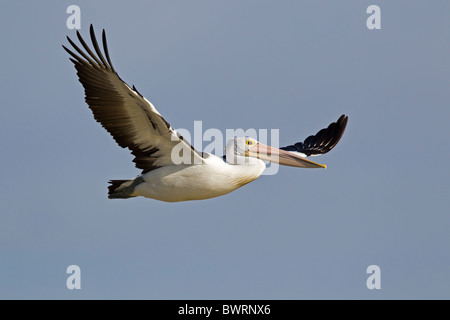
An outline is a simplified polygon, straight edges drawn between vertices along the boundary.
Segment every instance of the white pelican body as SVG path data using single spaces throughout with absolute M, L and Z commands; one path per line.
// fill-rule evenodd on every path
M 64 47 L 71 56 L 70 60 L 74 63 L 80 81 L 85 89 L 86 101 L 93 113 L 94 117 L 112 136 L 121 147 L 128 148 L 135 157 L 133 161 L 142 172 L 137 178 L 128 180 L 110 180 L 108 198 L 128 198 L 140 196 L 168 202 L 208 199 L 226 194 L 258 178 L 266 168 L 265 161 L 275 162 L 284 165 L 307 168 L 323 168 L 327 166 L 310 161 L 306 157 L 325 153 L 331 150 L 341 138 L 349 118 L 343 114 L 338 120 L 302 142 L 278 149 L 264 145 L 250 137 L 237 137 L 228 141 L 224 158 L 197 151 L 178 134 L 161 115 L 152 104 L 133 87 L 128 86 L 118 75 L 113 67 L 109 56 L 105 32 L 102 33 L 104 55 L 100 49 L 91 24 L 90 33 L 95 53 L 89 48 L 77 30 L 77 37 L 85 50 L 81 50 L 70 38 L 66 38 L 79 55 Z M 180 164 L 172 159 L 172 150 L 180 145 L 192 161 L 188 163 L 184 162 Z
M 162 167 L 151 171 L 141 176 L 144 181 L 136 187 L 131 195 L 134 196 L 142 196 L 169 202 L 206 199 L 221 196 L 227 194 L 256 179 L 261 175 L 266 167 L 265 162 L 256 158 L 253 164 L 235 165 L 230 165 L 217 156 L 209 154 L 203 164 L 193 165 L 182 165 Z

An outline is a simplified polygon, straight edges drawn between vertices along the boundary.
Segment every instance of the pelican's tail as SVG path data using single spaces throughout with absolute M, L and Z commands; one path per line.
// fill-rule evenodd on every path
M 138 178 L 130 180 L 109 180 L 110 186 L 108 186 L 109 191 L 108 192 L 108 198 L 111 199 L 124 199 L 134 197 L 133 193 L 136 186 L 143 182 L 143 178 L 139 177 Z

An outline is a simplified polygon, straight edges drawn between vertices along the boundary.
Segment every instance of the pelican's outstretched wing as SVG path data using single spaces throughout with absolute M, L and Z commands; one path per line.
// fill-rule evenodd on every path
M 319 131 L 316 135 L 312 135 L 305 139 L 304 142 L 298 142 L 293 145 L 288 146 L 279 148 L 283 150 L 297 153 L 306 157 L 309 156 L 313 156 L 327 153 L 338 143 L 342 136 L 345 130 L 348 120 L 348 116 L 342 114 L 339 119 L 335 122 L 331 123 L 328 127 Z
M 182 152 L 190 152 L 192 163 L 202 163 L 202 156 L 170 126 L 150 102 L 139 93 L 134 86 L 130 87 L 119 77 L 112 65 L 107 46 L 105 31 L 103 30 L 102 37 L 104 56 L 101 51 L 95 36 L 93 26 L 90 25 L 90 34 L 95 53 L 89 48 L 77 30 L 77 36 L 84 50 L 80 49 L 68 36 L 67 39 L 78 54 L 62 46 L 73 58 L 69 58 L 74 64 L 80 81 L 85 89 L 85 99 L 95 118 L 112 136 L 121 147 L 130 149 L 137 167 L 145 173 L 159 167 L 170 165 L 174 165 L 171 156 L 172 150 L 175 145 L 182 143 Z

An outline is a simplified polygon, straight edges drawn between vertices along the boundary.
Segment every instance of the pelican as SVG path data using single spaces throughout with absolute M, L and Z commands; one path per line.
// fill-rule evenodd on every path
M 126 180 L 109 180 L 108 199 L 122 199 L 140 196 L 168 202 L 174 202 L 206 199 L 225 195 L 241 187 L 258 178 L 266 168 L 266 161 L 294 167 L 309 168 L 326 168 L 326 166 L 306 159 L 306 157 L 323 154 L 333 149 L 343 135 L 348 119 L 346 115 L 340 116 L 338 120 L 305 140 L 286 147 L 274 148 L 263 144 L 251 137 L 236 137 L 227 142 L 224 157 L 197 151 L 164 119 L 151 102 L 141 95 L 135 87 L 127 85 L 119 76 L 112 65 L 107 45 L 105 29 L 102 33 L 103 54 L 97 42 L 93 26 L 90 25 L 90 35 L 94 53 L 77 30 L 76 35 L 84 51 L 67 36 L 68 41 L 75 51 L 62 46 L 70 55 L 79 79 L 85 91 L 85 100 L 92 112 L 94 117 L 111 135 L 120 147 L 129 149 L 134 157 L 135 166 L 143 171 L 135 178 Z M 172 151 L 175 146 L 182 147 L 183 152 L 188 152 L 191 161 L 176 164 L 173 160 Z

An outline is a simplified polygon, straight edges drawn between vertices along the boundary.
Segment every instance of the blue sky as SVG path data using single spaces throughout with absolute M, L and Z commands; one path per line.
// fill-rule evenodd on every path
M 0 192 L 0 298 L 57 299 L 450 299 L 449 163 L 450 5 L 447 1 L 255 1 L 189 1 L 130 1 L 113 4 L 107 1 L 33 1 L 4 3 L 0 12 L 2 113 L 0 119 L 1 151 Z M 65 35 L 75 37 L 75 32 L 66 28 L 67 8 L 71 3 L 81 6 L 81 33 L 87 37 L 89 24 L 93 23 L 98 33 L 106 28 L 112 62 L 122 78 L 149 99 L 173 127 L 192 129 L 195 120 L 201 120 L 204 128 L 233 129 L 237 128 L 280 129 L 280 145 L 292 144 L 328 125 L 344 113 L 349 116 L 347 131 L 337 147 L 328 154 L 314 159 L 329 166 L 327 170 L 312 170 L 282 167 L 275 176 L 265 176 L 223 197 L 198 202 L 166 203 L 149 199 L 107 200 L 107 180 L 126 179 L 139 174 L 128 151 L 121 149 L 95 120 L 84 102 L 84 93 L 62 44 L 66 44 Z M 66 289 L 66 268 L 74 263 L 81 268 L 81 290 Z M 381 30 L 368 30 L 366 8 L 373 3 L 381 7 Z M 368 290 L 366 267 L 376 264 L 381 270 L 381 290 Z

